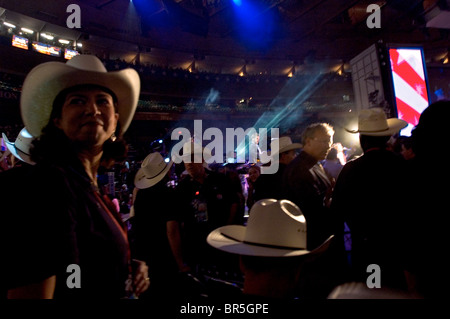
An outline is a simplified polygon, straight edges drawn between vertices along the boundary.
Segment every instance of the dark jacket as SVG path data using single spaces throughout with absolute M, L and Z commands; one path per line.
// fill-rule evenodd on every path
M 403 285 L 395 280 L 401 277 L 402 272 L 400 268 L 398 258 L 401 252 L 402 228 L 402 215 L 404 211 L 403 203 L 407 200 L 403 191 L 405 187 L 405 164 L 403 159 L 388 150 L 373 149 L 356 159 L 348 162 L 344 167 L 337 180 L 333 194 L 332 207 L 334 213 L 342 217 L 350 228 L 352 241 L 352 262 L 357 280 L 365 280 L 367 276 L 367 266 L 371 264 L 378 264 L 383 271 L 383 282 L 389 285 Z
M 333 233 L 332 229 L 333 221 L 329 209 L 326 204 L 326 198 L 331 192 L 332 184 L 325 172 L 318 161 L 304 151 L 303 151 L 286 167 L 283 177 L 283 191 L 286 198 L 292 201 L 300 208 L 306 219 L 307 225 L 307 243 L 308 249 L 313 249 L 322 243 Z

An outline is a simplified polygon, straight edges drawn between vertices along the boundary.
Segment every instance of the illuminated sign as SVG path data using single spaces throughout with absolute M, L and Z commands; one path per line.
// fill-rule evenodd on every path
M 391 74 L 394 91 L 395 102 L 397 108 L 398 118 L 405 120 L 409 123 L 408 127 L 402 130 L 402 135 L 410 135 L 411 131 L 417 124 L 423 110 L 429 106 L 429 100 L 426 71 L 422 48 L 400 47 L 389 47 L 389 53 L 391 69 Z
M 26 38 L 15 35 L 13 35 L 12 40 L 12 46 L 19 48 L 28 50 L 28 44 L 29 40 Z
M 61 48 L 59 47 L 53 46 L 39 42 L 33 42 L 32 45 L 33 50 L 34 50 L 40 53 L 53 56 L 59 57 L 61 54 Z
M 68 60 L 69 60 L 73 57 L 80 54 L 79 53 L 79 52 L 75 50 L 71 50 L 66 48 L 64 54 L 64 58 Z

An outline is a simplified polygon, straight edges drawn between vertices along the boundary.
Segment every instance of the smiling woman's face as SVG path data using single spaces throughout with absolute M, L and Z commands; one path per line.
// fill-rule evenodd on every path
M 102 89 L 97 87 L 85 87 L 71 91 L 66 95 L 61 112 L 61 116 L 54 120 L 55 125 L 62 130 L 69 139 L 75 142 L 79 142 L 91 146 L 97 146 L 101 145 L 112 136 L 116 128 L 119 116 L 116 112 L 113 97 Z

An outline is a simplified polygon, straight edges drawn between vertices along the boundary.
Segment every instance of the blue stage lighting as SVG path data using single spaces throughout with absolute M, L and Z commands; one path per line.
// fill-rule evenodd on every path
M 281 21 L 277 7 L 269 8 L 265 2 L 254 0 L 233 0 L 232 20 L 233 30 L 236 37 L 247 48 L 255 50 L 265 50 L 269 49 L 273 46 L 277 36 L 281 30 Z

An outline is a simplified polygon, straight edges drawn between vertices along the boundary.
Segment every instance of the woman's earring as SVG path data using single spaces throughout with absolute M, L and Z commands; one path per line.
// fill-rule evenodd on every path
M 110 139 L 113 143 L 117 138 L 115 134 L 116 133 L 113 133 L 110 138 Z

